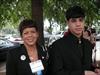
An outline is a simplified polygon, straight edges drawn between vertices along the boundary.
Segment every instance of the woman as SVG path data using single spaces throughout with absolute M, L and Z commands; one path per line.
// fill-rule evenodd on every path
M 7 59 L 6 70 L 6 75 L 45 75 L 46 70 L 47 58 L 47 53 L 43 46 L 40 46 L 38 43 L 39 34 L 38 30 L 37 25 L 34 21 L 26 19 L 27 20 L 23 20 L 20 24 L 19 26 L 19 30 L 22 40 L 23 40 L 23 44 L 15 48 L 12 48 L 8 53 Z

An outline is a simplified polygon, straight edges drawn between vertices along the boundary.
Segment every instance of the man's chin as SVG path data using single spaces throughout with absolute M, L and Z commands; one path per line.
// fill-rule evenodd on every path
M 78 36 L 81 36 L 82 34 L 83 33 L 79 32 L 75 34 Z

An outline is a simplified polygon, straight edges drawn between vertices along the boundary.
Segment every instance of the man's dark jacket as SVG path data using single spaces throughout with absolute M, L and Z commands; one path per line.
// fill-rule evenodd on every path
M 77 37 L 70 33 L 67 34 L 67 35 L 53 43 L 49 48 L 49 57 L 50 55 L 49 60 L 48 71 L 47 75 L 84 75 L 84 71 L 87 70 L 92 70 L 92 65 L 91 67 L 92 61 L 92 44 L 87 40 L 83 38 L 78 39 Z

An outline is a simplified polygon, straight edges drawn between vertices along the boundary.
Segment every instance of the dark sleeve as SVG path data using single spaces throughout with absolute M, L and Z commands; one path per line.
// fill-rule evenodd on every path
M 54 45 L 50 47 L 49 50 L 49 59 L 48 72 L 49 70 L 48 75 L 84 75 L 84 71 L 80 70 L 75 70 L 77 71 L 73 70 L 75 71 L 71 70 L 73 71 L 70 70 L 66 70 L 64 67 L 64 65 L 63 58 L 61 56 L 61 52 L 59 50 L 59 46 L 55 45 Z M 67 58 L 66 59 L 67 61 Z M 74 65 L 74 62 L 73 63 Z
M 84 62 L 84 69 L 87 70 L 92 70 L 92 44 L 90 42 L 86 42 L 84 48 L 85 48 L 84 51 L 84 60 L 83 58 Z
M 17 54 L 12 52 L 13 51 L 9 51 L 7 55 L 7 59 L 6 68 L 6 75 L 17 75 L 16 70 L 17 72 L 16 66 L 16 62 L 14 61 L 16 61 L 14 57 L 16 57 L 13 55 Z

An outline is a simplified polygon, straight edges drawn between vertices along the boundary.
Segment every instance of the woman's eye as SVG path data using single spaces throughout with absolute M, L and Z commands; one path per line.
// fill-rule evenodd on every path
M 23 33 L 26 34 L 28 34 L 28 32 Z
M 31 31 L 31 33 L 35 33 L 35 31 Z

